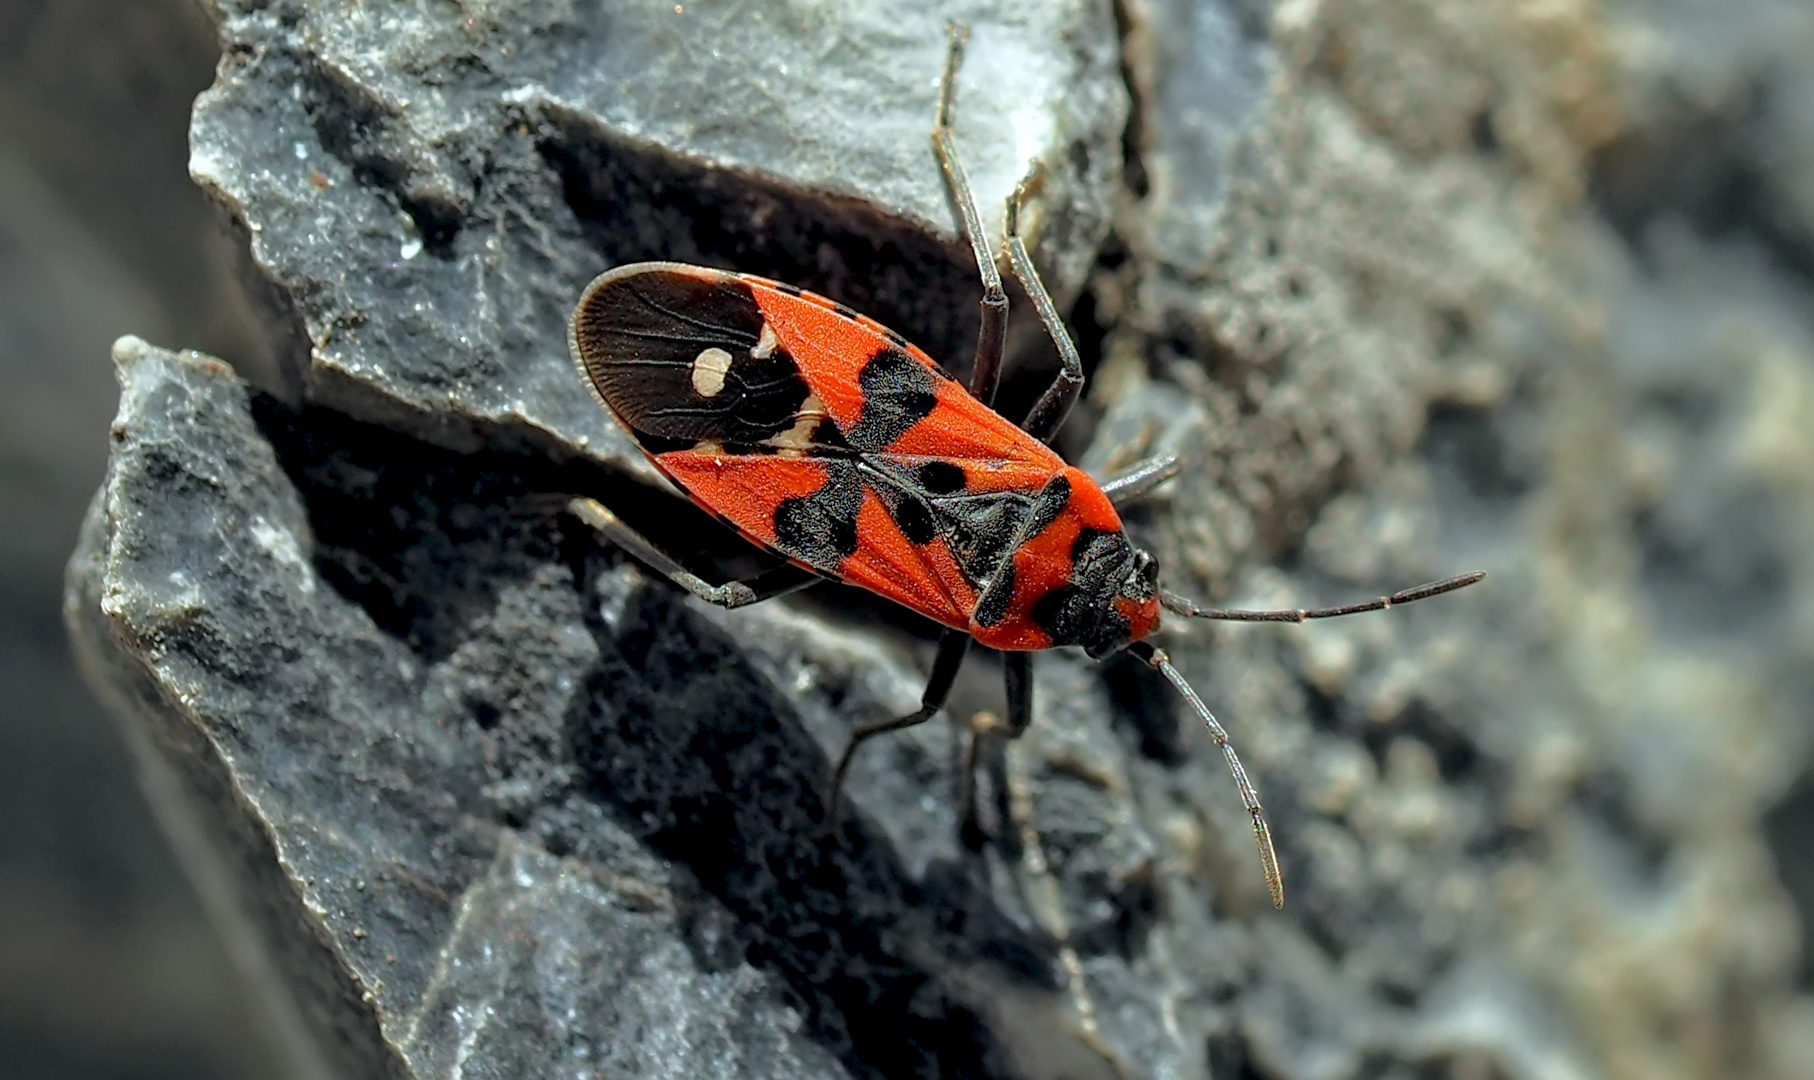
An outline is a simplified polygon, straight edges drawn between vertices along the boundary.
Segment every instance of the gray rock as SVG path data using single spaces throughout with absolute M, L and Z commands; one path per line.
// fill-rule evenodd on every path
M 574 395 L 563 330 L 576 292 L 603 268 L 647 258 L 706 263 L 781 278 L 839 299 L 894 326 L 938 356 L 964 357 L 975 330 L 974 261 L 958 240 L 929 144 L 947 18 L 975 23 L 958 118 L 961 145 L 992 237 L 999 239 L 1005 196 L 1036 165 L 1046 177 L 1030 234 L 1055 293 L 1076 295 L 1107 226 L 1127 108 L 1107 5 L 1093 0 L 1036 5 L 1008 16 L 948 5 L 863 4 L 802 9 L 766 1 L 678 6 L 573 0 L 492 4 L 470 19 L 455 8 L 396 9 L 290 1 L 218 4 L 227 61 L 196 109 L 191 171 L 250 235 L 252 268 L 290 361 L 282 390 L 461 449 L 514 442 L 561 455 L 587 455 L 648 479 L 654 474 L 586 395 Z
M 546 725 L 570 711 L 599 657 L 567 569 L 545 551 L 496 549 L 496 606 L 450 654 L 428 664 L 321 577 L 306 506 L 254 418 L 248 391 L 219 363 L 122 340 L 116 352 L 123 382 L 113 461 L 73 569 L 78 650 L 170 778 L 159 813 L 197 837 L 219 903 L 276 967 L 262 990 L 287 1012 L 296 1049 L 322 1074 L 691 1076 L 708 1067 L 740 1076 L 832 1076 L 842 1072 L 801 1030 L 800 1018 L 746 962 L 698 953 L 688 925 L 706 918 L 677 893 L 669 870 L 606 816 L 582 814 L 584 859 L 552 855 L 499 823 L 529 797 L 550 803 L 576 786 L 549 766 L 566 751 L 549 747 Z M 483 546 L 458 524 L 512 511 L 480 492 L 474 502 L 442 504 L 454 540 Z M 341 448 L 317 447 L 316 468 L 339 472 L 369 466 Z M 533 667 L 534 677 L 483 677 Z
M 652 255 L 767 260 L 946 347 L 964 328 L 862 303 L 855 283 L 913 278 L 952 313 L 963 265 L 892 165 L 923 89 L 850 35 L 825 71 L 856 58 L 873 122 L 814 126 L 763 79 L 816 79 L 764 59 L 697 86 L 702 61 L 777 56 L 784 29 L 749 16 L 678 36 L 660 11 L 605 22 L 601 4 L 474 19 L 296 5 L 226 11 L 233 56 L 198 118 L 198 164 L 255 228 L 254 254 L 313 351 L 296 410 L 247 393 L 218 368 L 126 342 L 115 461 L 73 568 L 71 619 L 89 662 L 184 800 L 227 911 L 244 913 L 302 1049 L 341 1071 L 440 1075 L 470 1069 L 665 1069 L 1024 1077 L 1797 1076 L 1814 1009 L 1794 983 L 1795 924 L 1759 820 L 1806 766 L 1810 491 L 1803 414 L 1814 364 L 1792 234 L 1752 220 L 1735 239 L 1654 190 L 1582 203 L 1637 126 L 1619 79 L 1645 80 L 1595 9 L 1313 4 L 1122 6 L 1138 183 L 1119 200 L 1114 243 L 1087 276 L 1097 377 L 1074 450 L 1102 471 L 1151 449 L 1181 452 L 1190 466 L 1165 497 L 1128 517 L 1179 590 L 1267 607 L 1336 600 L 1481 565 L 1487 585 L 1395 614 L 1310 627 L 1168 626 L 1167 648 L 1230 729 L 1270 806 L 1288 881 L 1288 912 L 1270 915 L 1241 810 L 1215 747 L 1166 687 L 1136 663 L 1041 657 L 1033 726 L 990 774 L 983 850 L 954 842 L 961 754 L 1001 700 L 980 657 L 939 725 L 866 749 L 849 792 L 856 811 L 826 824 L 827 763 L 852 723 L 912 706 L 925 629 L 848 590 L 725 614 L 685 599 L 561 517 L 562 492 L 591 491 L 694 555 L 737 559 L 687 507 L 624 481 L 621 440 L 584 411 L 554 342 L 589 261 Z M 1079 208 L 1046 259 L 1069 292 L 1093 261 L 1100 219 Z M 1087 72 L 1112 60 L 1093 7 L 1058 51 Z M 802 227 L 831 193 L 847 202 L 825 264 Z M 1087 81 L 1074 94 L 1099 134 L 1119 99 Z M 1106 207 L 1104 192 L 1072 177 L 1056 204 Z M 1076 175 L 1114 181 L 1095 139 Z M 320 216 L 301 210 L 312 168 L 326 180 Z M 846 139 L 839 157 L 786 125 Z

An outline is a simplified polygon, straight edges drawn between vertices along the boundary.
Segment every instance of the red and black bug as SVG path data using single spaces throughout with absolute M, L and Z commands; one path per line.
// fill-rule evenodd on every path
M 572 511 L 622 547 L 703 600 L 731 609 L 830 579 L 856 584 L 908 607 L 946 626 L 918 712 L 856 726 L 834 773 L 832 804 L 853 754 L 870 737 L 927 721 L 944 704 L 972 640 L 1003 652 L 1009 737 L 1022 733 L 1031 719 L 1030 653 L 1059 646 L 1081 646 L 1094 658 L 1126 651 L 1158 670 L 1187 699 L 1225 754 L 1253 826 L 1273 903 L 1283 906 L 1282 882 L 1261 803 L 1222 727 L 1161 651 L 1144 640 L 1160 627 L 1161 610 L 1206 619 L 1295 622 L 1386 608 L 1466 586 L 1483 575 L 1471 574 L 1338 608 L 1277 611 L 1208 610 L 1161 588 L 1155 557 L 1130 543 L 1116 509 L 1176 473 L 1176 458 L 1158 458 L 1101 483 L 1064 461 L 1046 445 L 1067 418 L 1084 383 L 1081 360 L 1017 232 L 1027 183 L 1008 201 L 1004 253 L 1064 360 L 1061 373 L 1018 427 L 991 409 L 1004 348 L 1008 301 L 951 135 L 955 79 L 967 33 L 953 27 L 933 135 L 934 150 L 982 278 L 981 327 L 968 390 L 901 336 L 830 300 L 760 277 L 674 263 L 643 263 L 614 268 L 589 284 L 571 317 L 570 343 L 576 363 L 593 390 L 658 468 L 693 500 L 790 563 L 746 582 L 709 586 L 593 500 L 575 500 Z

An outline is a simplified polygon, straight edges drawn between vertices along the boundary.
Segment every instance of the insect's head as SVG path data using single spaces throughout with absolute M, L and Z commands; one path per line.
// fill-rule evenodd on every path
M 1120 650 L 1154 632 L 1159 626 L 1161 607 L 1157 560 L 1151 553 L 1133 546 L 1117 534 L 1120 544 L 1114 553 L 1118 558 L 1107 559 L 1093 566 L 1082 567 L 1086 591 L 1094 584 L 1099 591 L 1094 595 L 1107 595 L 1109 602 L 1096 608 L 1098 619 L 1086 649 L 1091 657 L 1100 658 Z M 1093 568 L 1098 581 L 1088 581 Z

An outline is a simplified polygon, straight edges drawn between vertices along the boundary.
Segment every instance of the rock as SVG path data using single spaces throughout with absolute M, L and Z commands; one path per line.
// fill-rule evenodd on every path
M 311 360 L 274 398 L 251 394 L 217 365 L 125 341 L 114 462 L 72 569 L 71 620 L 287 1000 L 299 1051 L 346 1072 L 694 1071 L 707 1059 L 741 1074 L 1513 1078 L 1793 1076 L 1814 1009 L 1794 984 L 1795 915 L 1759 821 L 1806 767 L 1809 734 L 1795 721 L 1814 518 L 1799 430 L 1814 366 L 1794 232 L 1796 177 L 1734 236 L 1671 191 L 1602 187 L 1638 133 L 1668 145 L 1692 124 L 1648 119 L 1634 104 L 1660 77 L 1616 44 L 1669 18 L 1584 4 L 1441 9 L 1413 3 L 1122 4 L 1123 55 L 1137 110 L 1120 144 L 1116 95 L 1089 79 L 1035 116 L 1086 116 L 1078 157 L 1052 158 L 1044 135 L 1008 165 L 978 164 L 997 197 L 1031 158 L 1061 162 L 1045 256 L 1076 314 L 1097 380 L 1070 449 L 1094 469 L 1153 450 L 1182 454 L 1186 473 L 1129 528 L 1158 551 L 1171 587 L 1229 604 L 1332 602 L 1479 565 L 1477 588 L 1382 616 L 1313 626 L 1168 625 L 1167 649 L 1224 720 L 1272 810 L 1288 909 L 1268 911 L 1244 817 L 1216 747 L 1149 672 L 1067 655 L 1040 658 L 1033 728 L 1000 758 L 984 801 L 993 841 L 980 852 L 955 842 L 960 757 L 1000 704 L 991 658 L 979 656 L 937 724 L 866 749 L 828 825 L 828 765 L 852 724 L 913 706 L 926 627 L 848 589 L 731 613 L 706 609 L 603 548 L 559 512 L 585 490 L 700 556 L 714 553 L 704 518 L 625 479 L 622 437 L 586 411 L 560 353 L 560 318 L 595 262 L 660 255 L 733 261 L 833 292 L 936 345 L 960 343 L 963 258 L 936 218 L 936 179 L 904 180 L 938 30 L 903 23 L 883 65 L 861 6 L 837 19 L 836 68 L 794 68 L 780 8 L 605 17 L 611 4 L 472 16 L 284 4 L 223 9 L 232 53 L 197 122 L 197 165 L 254 232 L 258 266 Z M 1086 5 L 1000 30 L 1070 70 L 1111 73 L 1106 12 Z M 847 69 L 869 120 L 817 124 L 778 88 Z
M 286 1010 L 298 1050 L 328 1075 L 496 1073 L 631 1076 L 695 1074 L 708 1066 L 742 1076 L 833 1076 L 842 1072 L 822 1048 L 802 1036 L 800 1018 L 746 962 L 702 949 L 692 936 L 712 918 L 662 864 L 605 815 L 576 812 L 584 859 L 554 855 L 498 824 L 529 797 L 544 805 L 571 794 L 573 778 L 551 773 L 545 726 L 571 711 L 599 657 L 570 575 L 551 550 L 491 545 L 514 511 L 506 481 L 437 507 L 454 557 L 490 556 L 497 605 L 458 648 L 430 664 L 322 578 L 304 497 L 279 464 L 245 387 L 220 363 L 121 340 L 122 403 L 110 472 L 74 565 L 77 648 L 168 778 L 159 814 L 194 834 L 217 896 L 272 959 L 266 993 Z M 338 478 L 381 463 L 338 446 L 289 447 L 297 459 Z M 267 425 L 284 422 L 268 404 Z
M 964 357 L 975 329 L 975 261 L 958 239 L 929 143 L 947 18 L 966 17 L 958 8 L 868 4 L 800 10 L 776 3 L 657 5 L 571 0 L 491 4 L 480 14 L 286 2 L 218 4 L 226 56 L 217 85 L 197 102 L 191 171 L 250 235 L 251 269 L 290 359 L 282 390 L 461 449 L 512 442 L 559 455 L 585 455 L 649 479 L 654 474 L 586 395 L 574 395 L 563 329 L 575 295 L 594 274 L 619 263 L 658 258 L 726 266 L 811 287 L 885 321 L 939 356 Z M 1045 170 L 1032 236 L 1055 293 L 1075 295 L 1107 227 L 1127 106 L 1106 4 L 1072 0 L 975 21 L 960 101 L 960 141 L 992 238 L 1000 238 L 1004 198 L 1035 165 Z

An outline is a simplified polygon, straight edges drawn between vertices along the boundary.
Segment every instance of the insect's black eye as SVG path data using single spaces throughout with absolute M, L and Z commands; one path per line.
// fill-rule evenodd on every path
M 953 494 L 964 490 L 966 483 L 964 471 L 960 466 L 944 461 L 930 461 L 921 466 L 918 471 L 918 481 L 922 488 L 931 494 L 940 495 Z
M 1135 548 L 1132 567 L 1122 585 L 1121 594 L 1126 597 L 1137 600 L 1147 600 L 1157 595 L 1159 566 L 1157 559 L 1149 553 Z

